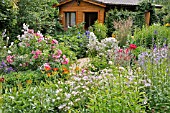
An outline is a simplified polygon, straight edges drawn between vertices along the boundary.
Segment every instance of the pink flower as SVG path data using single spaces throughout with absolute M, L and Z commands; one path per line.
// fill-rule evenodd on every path
M 32 29 L 28 29 L 27 32 L 31 34 L 35 33 L 34 32 L 34 30 Z
M 44 64 L 44 69 L 47 71 L 51 69 L 50 65 L 47 63 Z
M 132 50 L 137 48 L 138 47 L 134 44 L 130 44 L 130 49 Z
M 118 52 L 123 52 L 123 49 L 119 49 Z
M 41 55 L 43 53 L 39 50 L 36 50 L 35 55 Z
M 54 39 L 52 40 L 52 44 L 58 44 L 58 41 Z
M 69 59 L 67 58 L 66 57 L 62 63 L 63 64 L 68 64 L 69 63 Z
M 6 58 L 7 62 L 9 63 L 13 63 L 14 62 L 13 57 L 14 59 L 14 56 L 8 55 Z
M 52 57 L 53 58 L 57 59 L 60 58 L 61 55 L 57 55 L 53 54 Z
M 36 36 L 39 38 L 43 38 L 43 35 L 39 32 L 35 33 L 35 37 Z
M 43 53 L 39 50 L 35 50 L 37 51 L 33 51 L 30 53 L 34 54 L 33 58 L 36 59 L 40 56 L 38 55 L 41 55 Z
M 60 50 L 58 50 L 58 55 L 61 55 L 62 53 L 62 51 Z
M 66 55 L 63 55 L 63 59 L 66 59 Z

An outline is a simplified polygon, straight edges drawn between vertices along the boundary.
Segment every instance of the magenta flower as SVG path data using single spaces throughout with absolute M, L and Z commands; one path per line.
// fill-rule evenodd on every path
M 61 55 L 62 53 L 62 51 L 60 50 L 58 50 L 58 55 Z
M 58 44 L 58 41 L 54 39 L 52 40 L 52 44 Z
M 41 55 L 43 53 L 39 50 L 35 50 L 37 51 L 33 51 L 30 53 L 34 54 L 33 58 L 36 59 L 40 56 L 38 55 Z
M 61 55 L 57 55 L 54 54 L 53 53 L 52 58 L 56 59 L 60 58 Z
M 59 50 L 57 51 L 57 55 L 55 54 L 52 55 L 52 58 L 57 59 L 61 57 L 62 52 L 63 51 Z
M 63 64 L 68 64 L 69 63 L 69 59 L 67 58 L 66 57 L 62 63 Z
M 14 59 L 14 56 L 8 55 L 6 58 L 7 62 L 9 63 L 13 63 L 14 62 L 13 57 Z

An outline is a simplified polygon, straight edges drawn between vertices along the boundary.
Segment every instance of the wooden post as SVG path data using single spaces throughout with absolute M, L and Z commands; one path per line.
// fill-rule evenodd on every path
M 150 20 L 150 12 L 148 11 L 146 12 L 145 13 L 145 23 L 148 27 L 149 26 Z

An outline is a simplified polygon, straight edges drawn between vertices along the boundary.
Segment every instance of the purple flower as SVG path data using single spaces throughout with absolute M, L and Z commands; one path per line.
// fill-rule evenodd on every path
M 158 33 L 157 29 L 156 31 L 155 29 L 154 34 L 157 35 Z
M 7 73 L 11 73 L 9 72 L 14 71 L 12 67 L 8 67 L 10 68 L 7 68 L 6 72 L 7 70 Z
M 1 63 L 2 68 L 7 66 L 3 60 Z

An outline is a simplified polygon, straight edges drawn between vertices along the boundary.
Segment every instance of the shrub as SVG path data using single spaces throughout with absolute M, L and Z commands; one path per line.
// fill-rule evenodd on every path
M 106 38 L 107 34 L 107 28 L 104 24 L 100 23 L 99 23 L 97 20 L 93 26 L 94 30 L 95 31 L 93 31 L 95 35 L 96 35 L 98 40 L 100 41 L 105 38 Z
M 59 26 L 56 26 L 56 20 L 58 15 L 58 11 L 54 8 L 51 6 L 55 3 L 54 1 L 42 0 L 41 1 L 37 0 L 19 0 L 18 5 L 19 9 L 18 20 L 19 28 L 21 27 L 23 23 L 27 23 L 30 27 L 36 31 L 40 30 L 43 34 L 49 34 L 53 35 L 56 29 L 55 28 Z
M 124 20 L 125 18 L 125 20 L 129 18 L 127 17 L 132 17 L 133 15 L 133 13 L 126 10 L 125 11 L 123 10 L 117 11 L 119 10 L 115 9 L 113 10 L 109 10 L 106 14 L 105 23 L 108 29 L 108 34 L 107 32 L 108 36 L 111 36 L 112 34 L 115 30 L 113 22 L 116 21 Z
M 167 27 L 158 25 L 151 25 L 153 26 L 145 27 L 144 27 L 140 30 L 136 30 L 134 34 L 135 39 L 136 41 L 136 43 L 139 47 L 140 45 L 143 46 L 150 47 L 155 46 L 153 45 L 159 43 L 160 46 L 162 46 L 169 43 L 170 39 L 170 31 Z

